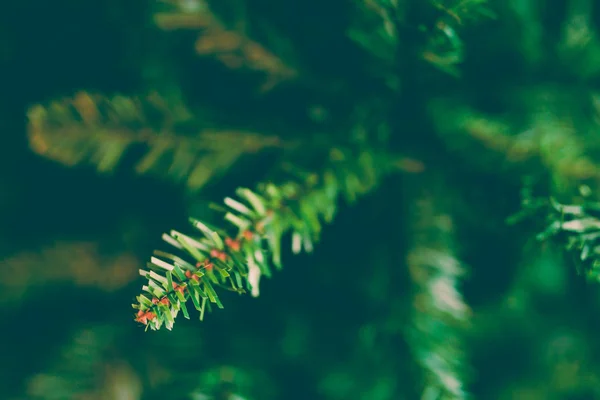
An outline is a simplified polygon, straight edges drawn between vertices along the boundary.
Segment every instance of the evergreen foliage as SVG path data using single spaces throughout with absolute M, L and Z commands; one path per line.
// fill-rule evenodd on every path
M 263 1 L 163 0 L 152 4 L 150 37 L 157 38 L 157 57 L 142 68 L 149 79 L 137 95 L 98 94 L 94 89 L 28 108 L 28 145 L 39 155 L 70 167 L 91 164 L 102 174 L 124 169 L 170 180 L 186 188 L 191 199 L 200 192 L 211 200 L 250 156 L 266 160 L 249 180 L 210 207 L 216 213 L 190 216 L 191 229 L 174 229 L 162 236 L 167 245 L 156 251 L 139 274 L 145 279 L 132 318 L 148 330 L 172 329 L 179 313 L 190 320 L 195 311 L 201 320 L 213 307 L 223 308 L 223 292 L 259 296 L 261 278 L 269 278 L 287 262 L 285 253 L 311 253 L 342 208 L 382 191 L 391 179 L 402 188 L 406 203 L 402 221 L 388 222 L 407 226 L 402 265 L 386 265 L 384 276 L 392 269 L 405 269 L 411 289 L 401 294 L 403 312 L 389 314 L 401 328 L 389 328 L 393 337 L 403 335 L 418 371 L 411 370 L 410 389 L 396 387 L 401 377 L 381 377 L 381 388 L 360 394 L 351 389 L 330 393 L 330 398 L 385 400 L 403 395 L 424 400 L 468 399 L 473 386 L 471 334 L 486 331 L 488 322 L 476 318 L 462 287 L 473 269 L 482 267 L 463 260 L 470 244 L 461 242 L 470 225 L 484 231 L 501 219 L 533 226 L 539 240 L 553 239 L 576 259 L 577 269 L 592 281 L 600 281 L 600 207 L 598 203 L 600 99 L 596 89 L 600 72 L 600 43 L 596 32 L 600 7 L 593 1 L 564 1 L 565 20 L 549 22 L 541 3 L 531 0 L 500 1 L 470 0 L 331 0 L 303 27 L 276 22 L 282 6 Z M 501 194 L 483 193 L 484 201 L 472 201 L 473 188 L 459 188 L 462 179 L 493 179 Z M 521 211 L 509 206 L 512 186 L 522 188 Z M 34 384 L 36 399 L 51 387 L 42 377 Z M 61 380 L 56 400 L 77 391 Z M 321 39 L 334 55 L 313 56 Z M 328 377 L 340 388 L 355 387 L 339 376 Z M 234 80 L 233 94 L 213 81 Z M 288 7 L 318 9 L 316 0 Z M 218 395 L 224 400 L 237 399 L 227 388 Z M 358 238 L 355 249 L 340 248 L 340 252 L 362 250 Z M 342 264 L 331 274 L 346 274 Z M 507 57 L 506 68 L 493 69 Z M 172 53 L 181 53 L 177 60 L 166 60 Z M 500 313 L 515 315 L 509 306 Z M 356 233 L 377 236 L 379 232 Z M 81 379 L 92 386 L 89 376 Z
M 92 162 L 100 172 L 112 172 L 130 147 L 137 145 L 145 146 L 148 152 L 134 165 L 138 174 L 150 173 L 169 176 L 178 181 L 183 180 L 190 190 L 198 190 L 214 175 L 225 172 L 241 155 L 258 152 L 262 149 L 282 145 L 277 137 L 262 136 L 251 132 L 202 129 L 182 103 L 167 100 L 154 93 L 144 98 L 130 98 L 118 95 L 111 99 L 82 92 L 72 98 L 53 102 L 45 107 L 39 105 L 31 108 L 28 114 L 30 142 L 32 147 L 37 153 L 70 166 L 83 162 Z

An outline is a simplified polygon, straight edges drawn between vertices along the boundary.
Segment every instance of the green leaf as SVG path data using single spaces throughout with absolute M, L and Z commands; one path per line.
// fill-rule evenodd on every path
M 214 243 L 216 247 L 220 250 L 224 249 L 224 244 L 222 240 L 217 233 L 209 228 L 204 224 L 196 219 L 190 218 L 191 223 L 198 229 L 201 230 L 204 235 Z
M 299 232 L 295 231 L 292 234 L 292 253 L 296 255 L 300 253 L 302 249 L 302 236 Z
M 154 293 L 150 288 L 149 286 L 145 285 L 142 286 L 142 291 L 146 292 L 147 293 L 152 297 L 156 297 Z
M 219 268 L 218 271 L 220 274 L 222 278 L 226 278 L 230 276 L 230 275 L 227 271 L 227 270 Z
M 153 252 L 155 256 L 160 257 L 166 258 L 174 262 L 184 266 L 188 269 L 193 269 L 194 267 L 193 265 L 179 257 L 176 256 L 172 254 L 157 250 Z
M 174 291 L 171 291 L 167 293 L 167 297 L 171 304 L 176 305 L 178 301 L 178 298 L 177 294 L 181 294 L 177 291 L 173 292 Z
M 271 277 L 271 271 L 269 267 L 269 264 L 263 250 L 259 248 L 258 248 L 254 250 L 253 255 L 253 259 L 257 264 L 260 269 L 262 274 L 267 277 Z
M 187 300 L 185 295 L 179 291 L 175 291 L 175 294 L 177 298 L 181 303 L 185 303 Z M 174 303 L 176 303 L 175 299 L 173 302 Z
M 199 291 L 199 287 L 195 286 L 192 286 L 190 292 L 190 297 L 196 309 L 199 311 L 201 310 L 200 301 Z
M 150 307 L 153 305 L 151 300 L 146 297 L 143 295 L 138 295 L 137 298 L 138 302 L 142 304 L 143 305 Z
M 160 305 L 162 306 L 159 307 L 163 310 L 163 314 L 168 322 L 172 324 L 174 323 L 174 319 L 170 309 L 169 307 Z
M 163 296 L 164 294 L 164 292 L 155 290 L 155 288 L 153 287 L 147 286 L 143 286 L 143 288 L 142 289 L 153 297 L 157 297 L 158 298 Z
M 176 273 L 175 274 L 180 281 L 184 281 L 186 278 L 185 274 L 181 268 L 176 264 L 173 265 L 174 269 L 172 270 Z
M 159 267 L 157 268 L 163 269 L 167 271 L 171 271 L 173 268 L 173 266 L 171 264 L 167 263 L 166 262 L 155 257 L 151 257 L 151 264 L 155 267 Z
M 172 285 L 171 287 L 168 286 L 168 282 L 166 278 L 160 275 L 159 275 L 153 271 L 150 271 L 148 274 L 149 278 L 150 278 L 159 283 L 163 285 L 163 286 L 166 290 L 170 290 L 172 289 Z
M 206 297 L 203 297 L 201 306 L 199 319 L 202 321 L 204 317 L 204 314 L 206 306 Z
M 214 271 L 207 271 L 206 277 L 207 276 L 209 280 L 210 281 L 214 283 L 217 284 L 219 283 L 218 279 L 215 274 Z M 205 283 L 209 283 L 206 281 L 205 279 Z
M 260 217 L 266 215 L 266 209 L 265 205 L 266 201 L 258 195 L 250 190 L 246 188 L 238 188 L 237 192 L 239 196 L 247 200 L 252 206 Z
M 170 271 L 168 271 L 166 275 L 167 279 L 167 290 L 172 290 L 174 286 L 173 284 L 172 275 Z
M 246 230 L 251 224 L 251 222 L 236 215 L 230 212 L 227 212 L 224 218 L 230 222 L 235 225 L 242 231 Z
M 280 270 L 282 266 L 281 261 L 281 234 L 280 227 L 278 223 L 275 222 L 269 226 L 269 230 L 266 235 L 272 255 L 272 259 L 275 266 Z
M 310 228 L 314 234 L 318 234 L 321 230 L 321 224 L 318 216 L 315 210 L 319 205 L 312 205 L 307 202 L 301 202 L 301 213 L 305 222 Z
M 181 301 L 180 304 L 180 306 L 185 318 L 187 319 L 191 319 L 190 318 L 187 308 L 185 304 L 185 301 Z
M 239 272 L 234 270 L 233 273 L 233 275 L 235 279 L 235 281 L 238 287 L 242 287 L 243 285 L 242 277 L 241 276 Z
M 303 238 L 303 246 L 304 248 L 306 253 L 312 253 L 314 246 L 311 237 L 310 232 L 307 230 L 305 230 Z
M 161 298 L 166 294 L 166 292 L 152 280 L 149 280 L 149 286 L 152 290 L 156 297 Z
M 156 320 L 155 318 L 155 322 L 154 329 L 156 330 L 160 329 L 164 322 L 165 318 L 163 314 L 158 314 Z M 149 323 L 148 325 L 150 325 Z
M 148 278 L 149 280 L 149 272 L 151 271 L 143 270 L 144 269 L 139 269 L 139 275 L 145 278 Z M 147 263 L 147 266 L 152 266 L 152 264 L 151 263 Z
M 199 283 L 195 286 L 194 287 L 195 289 L 198 293 L 201 298 L 208 298 L 208 296 L 205 291 L 201 288 Z M 205 281 L 202 282 L 205 283 Z
M 209 299 L 213 303 L 217 304 L 217 305 L 220 309 L 224 308 L 219 298 L 211 284 L 209 282 L 205 281 L 205 283 L 204 287 Z
M 281 192 L 278 187 L 271 183 L 268 183 L 265 187 L 265 192 L 272 198 L 277 201 L 281 200 L 283 196 Z
M 255 216 L 255 213 L 253 212 L 247 207 L 243 204 L 229 197 L 224 198 L 224 203 L 231 208 L 239 212 L 240 213 L 252 218 Z
M 203 261 L 206 257 L 195 248 L 189 244 L 188 240 L 191 239 L 186 236 L 176 231 L 172 231 L 171 236 L 177 240 L 198 262 Z
M 169 244 L 174 247 L 179 249 L 183 249 L 182 245 L 175 239 L 169 235 L 165 233 L 162 235 L 162 239 Z

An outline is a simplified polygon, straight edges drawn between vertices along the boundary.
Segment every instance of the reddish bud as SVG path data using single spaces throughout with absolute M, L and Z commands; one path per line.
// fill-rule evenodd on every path
M 184 285 L 178 285 L 177 283 L 173 282 L 173 289 L 176 291 L 181 292 L 179 293 L 183 294 L 186 288 Z
M 245 230 L 242 234 L 243 238 L 248 241 L 253 239 L 254 235 L 250 230 Z
M 185 272 L 185 274 L 186 278 L 191 279 L 197 282 L 198 282 L 200 278 L 195 274 L 194 274 L 189 270 Z M 202 264 L 198 263 L 197 266 Z
M 239 240 L 235 240 L 228 237 L 228 238 L 225 239 L 225 243 L 231 250 L 236 252 L 240 250 L 240 244 Z
M 156 314 L 150 311 L 139 310 L 136 316 L 136 317 L 135 321 L 141 323 L 145 325 L 150 321 L 156 318 Z
M 147 312 L 145 316 L 146 316 L 146 318 L 150 321 L 154 320 L 156 318 L 156 314 L 152 312 Z
M 216 258 L 224 262 L 227 260 L 227 254 L 224 252 L 220 251 L 217 249 L 212 249 L 210 253 L 210 257 L 212 258 Z
M 160 304 L 165 305 L 170 305 L 170 301 L 169 300 L 166 296 L 164 297 L 160 300 Z

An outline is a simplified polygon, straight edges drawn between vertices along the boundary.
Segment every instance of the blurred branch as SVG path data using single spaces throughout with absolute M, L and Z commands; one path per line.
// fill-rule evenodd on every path
M 136 173 L 149 173 L 185 181 L 190 190 L 200 189 L 209 179 L 225 171 L 243 154 L 258 152 L 269 147 L 285 147 L 278 137 L 261 135 L 256 133 L 238 130 L 198 129 L 188 110 L 183 105 L 165 100 L 157 95 L 151 95 L 146 98 L 133 98 L 116 96 L 111 99 L 82 92 L 73 98 L 52 102 L 48 106 L 36 105 L 30 108 L 28 114 L 28 132 L 31 148 L 38 154 L 70 166 L 82 163 L 94 163 L 100 172 L 109 172 L 115 169 L 129 148 L 135 145 L 144 145 L 148 152 L 136 165 Z
M 460 291 L 461 281 L 466 273 L 465 266 L 456 258 L 453 234 L 454 222 L 451 216 L 445 212 L 443 205 L 444 198 L 450 194 L 440 188 L 438 183 L 430 177 L 420 177 L 419 187 L 408 189 L 412 194 L 412 208 L 409 214 L 412 221 L 411 228 L 414 239 L 407 256 L 407 262 L 414 289 L 412 320 L 408 337 L 417 362 L 423 370 L 424 376 L 422 400 L 439 399 L 454 400 L 467 398 L 466 387 L 467 372 L 464 340 L 463 336 L 471 315 L 471 310 L 465 303 Z
M 242 31 L 238 29 L 231 29 L 211 11 L 207 2 L 203 0 L 193 0 L 189 1 L 177 0 L 162 0 L 171 5 L 171 10 L 155 13 L 154 20 L 157 26 L 164 30 L 201 30 L 195 45 L 196 52 L 202 56 L 213 56 L 230 69 L 245 69 L 260 72 L 266 74 L 266 79 L 260 90 L 264 93 L 284 81 L 295 79 L 298 75 L 296 68 L 288 64 L 262 45 L 251 39 Z
M 422 59 L 448 74 L 456 76 L 460 75 L 458 65 L 463 62 L 464 57 L 463 42 L 460 36 L 460 29 L 483 18 L 495 18 L 495 15 L 487 4 L 489 0 L 443 0 L 439 1 L 432 1 L 432 6 L 442 13 L 436 20 L 433 26 L 422 26 L 420 27 L 428 33 L 428 40 L 421 54 Z
M 593 194 L 588 186 L 582 185 L 580 188 L 581 196 L 579 201 L 567 204 L 561 203 L 553 197 L 546 198 L 534 197 L 530 190 L 524 190 L 522 197 L 522 210 L 510 218 L 509 222 L 513 224 L 529 217 L 537 215 L 542 217 L 546 225 L 545 229 L 537 235 L 537 239 L 543 241 L 553 238 L 567 251 L 574 255 L 579 272 L 585 274 L 589 281 L 600 282 L 600 202 L 592 200 Z
M 365 50 L 376 58 L 378 63 L 383 63 L 377 67 L 384 69 L 379 72 L 384 75 L 393 88 L 397 88 L 397 60 L 399 39 L 399 25 L 403 18 L 404 10 L 398 0 L 357 0 L 355 3 L 357 10 L 355 18 L 356 20 L 348 31 L 348 36 Z
M 492 171 L 505 171 L 509 168 L 530 172 L 548 171 L 556 184 L 600 178 L 600 164 L 587 154 L 599 144 L 592 136 L 593 130 L 598 128 L 593 121 L 582 120 L 576 115 L 549 112 L 545 104 L 534 104 L 538 109 L 525 116 L 530 122 L 523 128 L 521 123 L 511 122 L 519 119 L 521 115 L 494 116 L 480 112 L 457 101 L 443 100 L 430 103 L 430 110 L 433 121 L 437 123 L 438 134 L 450 149 L 460 154 L 467 160 Z M 528 101 L 536 103 L 531 97 Z
M 27 387 L 28 398 L 39 400 L 61 400 L 65 399 L 100 400 L 112 399 L 127 400 L 141 400 L 143 391 L 141 379 L 131 365 L 123 360 L 112 358 L 110 351 L 116 340 L 116 335 L 120 329 L 110 326 L 94 326 L 79 330 L 63 348 L 54 365 L 49 369 L 32 377 L 29 381 Z
M 102 257 L 99 252 L 97 243 L 81 242 L 58 242 L 52 246 L 48 246 L 36 252 L 26 251 L 0 261 L 0 284 L 2 288 L 0 302 L 10 302 L 19 301 L 30 292 L 47 285 L 65 283 L 69 283 L 79 286 L 99 288 L 106 291 L 112 291 L 120 289 L 135 279 L 139 262 L 133 255 L 125 253 L 114 257 Z
M 566 19 L 563 25 L 562 37 L 557 49 L 558 55 L 566 69 L 571 71 L 577 76 L 585 80 L 596 78 L 600 75 L 600 41 L 598 37 L 597 26 L 594 26 L 593 18 L 594 12 L 595 0 L 578 0 L 574 1 L 570 1 Z

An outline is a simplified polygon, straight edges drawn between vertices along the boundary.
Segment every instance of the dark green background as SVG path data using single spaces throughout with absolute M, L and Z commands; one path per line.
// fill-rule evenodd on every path
M 317 94 L 293 85 L 263 97 L 255 95 L 256 76 L 228 71 L 211 60 L 199 60 L 192 54 L 192 35 L 160 33 L 151 26 L 151 10 L 146 1 L 59 1 L 20 1 L 3 5 L 0 14 L 0 228 L 0 261 L 21 253 L 34 253 L 58 240 L 86 240 L 99 242 L 106 257 L 132 251 L 142 264 L 161 243 L 161 232 L 184 226 L 188 213 L 201 217 L 207 199 L 217 199 L 238 186 L 261 179 L 250 172 L 263 169 L 269 160 L 245 161 L 255 169 L 237 168 L 226 182 L 210 184 L 199 197 L 186 196 L 183 189 L 167 182 L 134 175 L 128 167 L 136 156 L 135 150 L 114 176 L 99 176 L 90 166 L 68 169 L 30 153 L 25 132 L 25 109 L 32 104 L 71 94 L 77 90 L 133 94 L 179 81 L 191 105 L 216 107 L 230 121 L 258 127 L 309 129 L 311 125 L 303 110 L 318 99 L 342 115 L 350 109 L 349 101 L 382 89 L 377 79 L 368 76 L 364 53 L 343 36 L 351 17 L 346 1 L 252 2 L 250 21 L 259 21 L 258 15 L 291 38 L 304 66 L 325 82 L 340 80 L 351 89 Z M 0 310 L 0 398 L 24 399 L 27 380 L 47 370 L 70 379 L 66 392 L 91 386 L 84 361 L 65 361 L 62 348 L 72 345 L 71 334 L 85 326 L 113 338 L 92 357 L 127 359 L 143 379 L 148 379 L 145 355 L 152 354 L 178 376 L 173 386 L 144 391 L 144 399 L 175 399 L 197 386 L 212 391 L 211 372 L 223 365 L 238 369 L 240 391 L 259 399 L 416 399 L 415 380 L 418 375 L 403 337 L 410 307 L 409 285 L 403 260 L 407 235 L 404 227 L 406 203 L 411 200 L 409 190 L 420 178 L 399 176 L 385 182 L 382 189 L 350 209 L 342 205 L 336 224 L 326 230 L 314 255 L 285 256 L 285 269 L 263 285 L 260 299 L 223 295 L 226 309 L 209 314 L 205 322 L 178 320 L 174 332 L 145 332 L 132 321 L 131 304 L 142 282 L 136 280 L 114 292 L 57 282 L 31 288 L 24 299 L 10 299 L 8 288 Z M 445 168 L 456 193 L 460 253 L 473 272 L 464 292 L 473 305 L 494 318 L 495 307 L 517 281 L 535 300 L 522 319 L 499 316 L 497 329 L 469 340 L 477 373 L 472 387 L 480 399 L 496 399 L 504 389 L 527 382 L 547 382 L 552 363 L 542 356 L 557 338 L 566 337 L 566 357 L 583 358 L 592 371 L 597 370 L 596 330 L 598 295 L 569 269 L 564 274 L 566 289 L 558 294 L 541 291 L 538 279 L 525 279 L 517 272 L 526 240 L 533 231 L 503 226 L 503 218 L 518 209 L 518 181 L 476 170 L 464 159 L 443 153 L 443 145 L 430 140 L 434 135 L 424 109 L 428 97 L 444 93 L 468 100 L 478 108 L 498 114 L 512 105 L 503 92 L 507 87 L 554 84 L 572 87 L 594 87 L 598 79 L 582 81 L 573 66 L 548 59 L 533 63 L 523 40 L 529 26 L 512 11 L 501 7 L 498 19 L 463 31 L 467 49 L 463 80 L 458 81 L 412 59 L 421 37 L 415 22 L 435 20 L 435 11 L 413 6 L 402 46 L 403 95 L 398 101 L 394 134 L 427 154 L 427 159 Z M 544 11 L 542 49 L 555 46 L 567 1 L 558 1 Z M 573 390 L 573 396 L 555 398 L 594 399 L 590 392 Z M 45 268 L 61 268 L 60 263 L 49 263 Z M 257 27 L 256 37 L 269 37 Z

